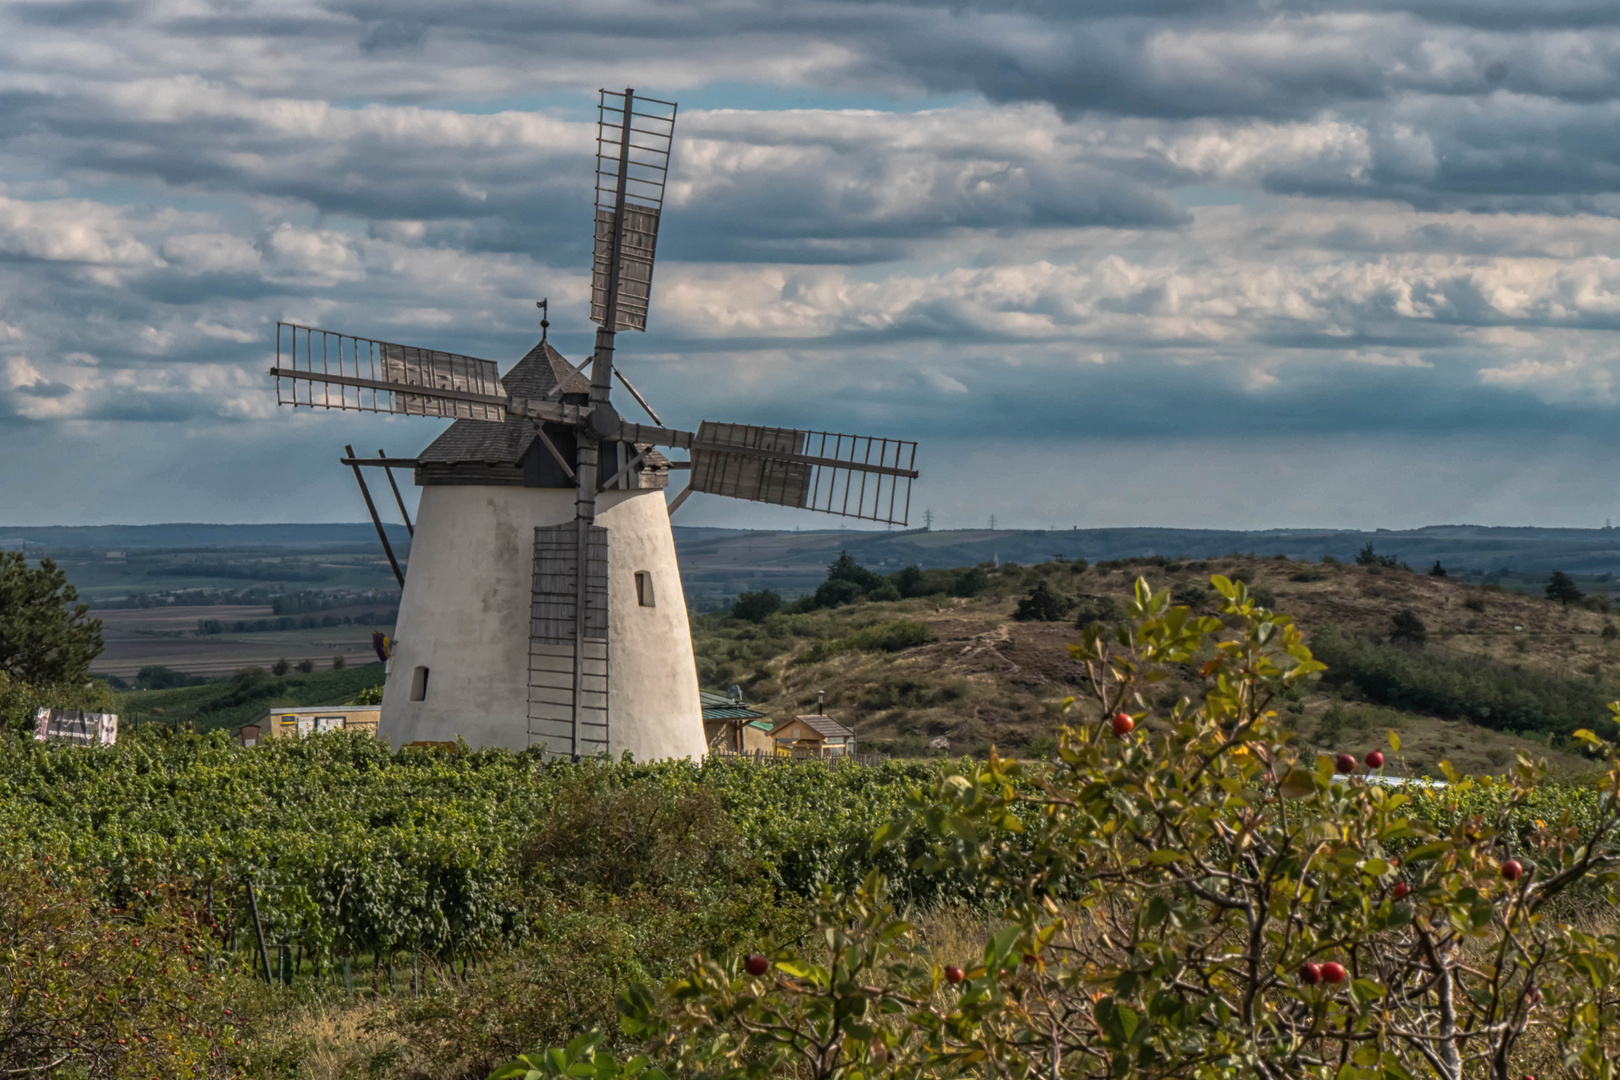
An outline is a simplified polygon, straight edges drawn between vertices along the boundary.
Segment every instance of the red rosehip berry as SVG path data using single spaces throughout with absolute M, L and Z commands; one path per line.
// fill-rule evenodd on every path
M 1320 982 L 1322 975 L 1322 970 L 1320 965 L 1314 962 L 1306 962 L 1299 970 L 1298 976 L 1302 983 L 1309 986 L 1313 986 Z
M 1331 984 L 1337 984 L 1343 981 L 1346 976 L 1346 969 L 1337 962 L 1330 961 L 1322 965 L 1321 974 L 1324 981 Z
M 953 965 L 949 965 L 944 968 L 944 975 L 947 981 L 952 984 L 957 984 L 963 981 L 964 977 L 964 972 L 960 967 Z
M 1505 880 L 1514 881 L 1521 877 L 1523 870 L 1522 864 L 1517 860 L 1510 859 L 1504 862 L 1500 869 L 1501 875 Z
M 1123 737 L 1134 730 L 1134 721 L 1127 713 L 1120 712 L 1113 717 L 1111 723 L 1112 730 L 1116 736 Z
M 1336 761 L 1337 771 L 1342 774 L 1349 774 L 1354 772 L 1357 766 L 1357 762 L 1353 755 L 1346 753 L 1342 753 L 1337 756 Z
M 1401 900 L 1410 893 L 1410 887 L 1405 881 L 1396 883 L 1392 890 L 1392 897 L 1396 900 Z
M 1364 762 L 1368 769 L 1376 769 L 1382 767 L 1385 758 L 1380 750 L 1374 750 L 1365 755 Z
M 757 977 L 764 976 L 769 970 L 770 965 L 768 959 L 760 953 L 749 954 L 745 961 L 745 969 L 749 975 Z

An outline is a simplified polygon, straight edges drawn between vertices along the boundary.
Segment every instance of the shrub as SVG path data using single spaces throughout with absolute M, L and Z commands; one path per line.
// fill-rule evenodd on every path
M 1054 591 L 1045 580 L 1041 580 L 1029 594 L 1019 600 L 1014 616 L 1015 621 L 1058 621 L 1063 619 L 1074 605 L 1072 601 Z
M 753 623 L 761 623 L 769 616 L 780 610 L 782 603 L 780 595 L 769 589 L 750 592 L 744 592 L 738 595 L 733 605 L 731 614 L 734 618 Z
M 908 565 L 889 577 L 902 598 L 911 598 L 928 595 L 936 590 L 930 587 L 926 576 L 920 567 L 915 565 Z
M 621 999 L 621 1023 L 648 1051 L 629 1067 L 688 1077 L 1003 1077 L 1088 1076 L 1358 1078 L 1516 1076 L 1532 1065 L 1600 1075 L 1620 1047 L 1606 1011 L 1617 941 L 1570 924 L 1560 908 L 1574 886 L 1612 873 L 1608 844 L 1620 823 L 1620 767 L 1611 768 L 1589 822 L 1566 810 L 1524 845 L 1511 823 L 1535 798 L 1536 768 L 1522 761 L 1507 782 L 1457 783 L 1442 791 L 1399 794 L 1358 778 L 1336 783 L 1332 758 L 1299 758 L 1266 706 L 1320 666 L 1287 618 L 1256 609 L 1243 588 L 1216 578 L 1239 638 L 1222 640 L 1222 621 L 1195 617 L 1140 581 L 1117 641 L 1089 631 L 1074 653 L 1099 673 L 1090 709 L 1061 733 L 1056 763 L 965 762 L 916 799 L 914 817 L 879 829 L 872 850 L 915 836 L 930 844 L 921 866 L 973 874 L 999 912 L 982 952 L 944 970 L 897 911 L 876 869 L 855 889 L 822 891 L 810 925 L 761 948 L 766 970 L 745 971 L 740 956 L 695 961 L 659 996 L 638 987 Z M 1110 719 L 1139 701 L 1150 680 L 1213 650 L 1203 702 L 1159 717 L 1157 728 L 1119 736 Z M 601 1040 L 550 1053 L 553 1074 Z M 621 1070 L 604 1059 L 573 1073 L 616 1078 Z M 1436 828 L 1435 814 L 1471 821 L 1467 828 Z
M 1486 605 L 1484 599 L 1478 596 L 1469 596 L 1464 599 L 1463 606 L 1469 610 L 1482 613 L 1486 610 Z
M 1094 624 L 1110 624 L 1120 616 L 1120 607 L 1110 596 L 1100 596 L 1082 595 L 1078 602 L 1075 624 L 1078 629 Z
M 893 652 L 925 644 L 932 640 L 931 632 L 926 624 L 914 620 L 900 619 L 891 622 L 874 624 L 837 639 L 826 639 L 816 642 L 800 662 L 805 663 L 818 662 L 842 652 Z
M 1322 682 L 1332 686 L 1355 687 L 1369 699 L 1400 710 L 1430 713 L 1448 719 L 1466 720 L 1494 730 L 1544 732 L 1567 736 L 1580 728 L 1611 731 L 1604 695 L 1588 681 L 1527 669 L 1522 670 L 1481 657 L 1452 655 L 1437 650 L 1416 651 L 1350 634 L 1332 626 L 1324 626 L 1314 634 L 1310 645 L 1316 656 L 1329 666 Z
M 241 1044 L 257 1001 L 248 978 L 232 966 L 216 967 L 210 960 L 220 947 L 195 912 L 184 911 L 161 894 L 146 898 L 137 909 L 118 910 L 101 898 L 94 877 L 49 856 L 19 857 L 12 851 L 0 866 L 0 974 L 6 982 L 6 1008 L 0 1011 L 0 1073 L 118 1079 L 158 1076 L 197 1080 L 230 1076 L 249 1062 Z
M 979 595 L 987 589 L 990 583 L 988 573 L 981 567 L 976 567 L 966 570 L 957 576 L 952 586 L 951 592 L 954 597 L 971 598 Z
M 1611 642 L 1620 636 L 1620 628 L 1618 628 L 1612 623 L 1606 623 L 1601 633 L 1601 638 L 1606 642 Z
M 1392 643 L 1420 647 L 1425 644 L 1427 636 L 1426 626 L 1416 614 L 1409 609 L 1405 609 L 1396 613 L 1392 618 L 1389 639 Z

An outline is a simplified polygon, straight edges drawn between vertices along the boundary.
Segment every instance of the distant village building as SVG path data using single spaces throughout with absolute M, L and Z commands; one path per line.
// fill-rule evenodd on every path
M 705 740 L 711 753 L 752 755 L 757 753 L 772 754 L 775 745 L 771 735 L 771 724 L 764 714 L 748 707 L 739 700 L 707 691 L 700 691 Z
M 796 757 L 837 757 L 854 755 L 856 751 L 856 737 L 854 731 L 824 714 L 801 715 L 779 722 L 770 732 L 779 754 L 790 754 Z
M 337 730 L 357 731 L 376 736 L 381 706 L 321 706 L 272 708 L 251 723 L 240 728 L 238 733 L 240 745 L 251 747 L 263 739 L 297 737 Z

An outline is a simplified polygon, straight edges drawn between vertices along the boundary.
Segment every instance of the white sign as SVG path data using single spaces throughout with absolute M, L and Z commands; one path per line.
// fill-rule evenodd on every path
M 76 710 L 40 708 L 36 716 L 35 738 L 40 741 L 60 740 L 82 745 L 95 745 L 110 746 L 116 743 L 118 714 L 94 713 Z

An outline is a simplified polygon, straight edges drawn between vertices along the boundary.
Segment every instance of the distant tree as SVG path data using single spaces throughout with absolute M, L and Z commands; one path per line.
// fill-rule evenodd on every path
M 290 662 L 285 658 L 280 658 L 271 666 L 271 672 L 277 676 L 284 676 L 290 671 L 291 667 Z
M 296 666 L 296 670 L 301 673 L 307 674 L 312 673 L 315 669 L 314 661 L 311 659 L 303 659 Z
M 1545 589 L 1545 594 L 1548 599 L 1556 601 L 1565 606 L 1572 602 L 1581 600 L 1584 595 L 1578 588 L 1570 576 L 1561 571 L 1553 572 Z
M 1426 643 L 1427 631 L 1426 626 L 1416 614 L 1408 608 L 1395 614 L 1392 619 L 1389 639 L 1392 643 L 1420 647 Z
M 885 581 L 882 577 L 860 565 L 845 550 L 828 567 L 827 581 L 848 581 L 857 585 L 863 595 L 876 589 Z
M 1378 564 L 1378 557 L 1374 549 L 1372 542 L 1368 541 L 1363 549 L 1358 552 L 1355 558 L 1356 565 L 1363 566 L 1370 566 Z
M 1429 572 L 1429 576 L 1439 578 L 1445 578 L 1449 575 L 1440 562 L 1437 559 Z
M 1051 589 L 1047 582 L 1042 580 L 1033 588 L 1029 594 L 1019 600 L 1014 618 L 1020 621 L 1061 621 L 1073 606 L 1073 602 Z
M 826 580 L 818 586 L 812 598 L 814 608 L 836 607 L 854 602 L 862 597 L 865 592 L 858 583 L 846 579 Z
M 346 657 L 340 653 L 333 656 L 332 663 L 332 670 L 343 670 L 346 666 Z
M 734 618 L 754 623 L 761 623 L 770 615 L 778 611 L 782 605 L 782 599 L 778 593 L 769 589 L 750 592 L 744 592 L 738 595 L 733 605 L 731 612 Z
M 21 552 L 0 551 L 0 672 L 19 682 L 38 685 L 81 685 L 89 680 L 89 664 L 103 651 L 102 622 L 89 617 L 89 606 L 77 603 L 78 593 L 50 558 L 43 559 L 38 568 L 30 568 Z
M 907 565 L 889 578 L 903 598 L 910 598 L 927 595 L 935 591 L 929 585 L 925 575 L 920 567 L 915 565 Z
M 954 596 L 968 598 L 979 595 L 987 589 L 990 583 L 988 574 L 982 567 L 975 567 L 964 571 L 958 575 L 953 584 L 951 592 Z
M 195 677 L 162 665 L 146 665 L 139 670 L 135 679 L 136 686 L 144 690 L 158 690 L 184 687 L 202 684 L 208 680 L 199 677 Z

